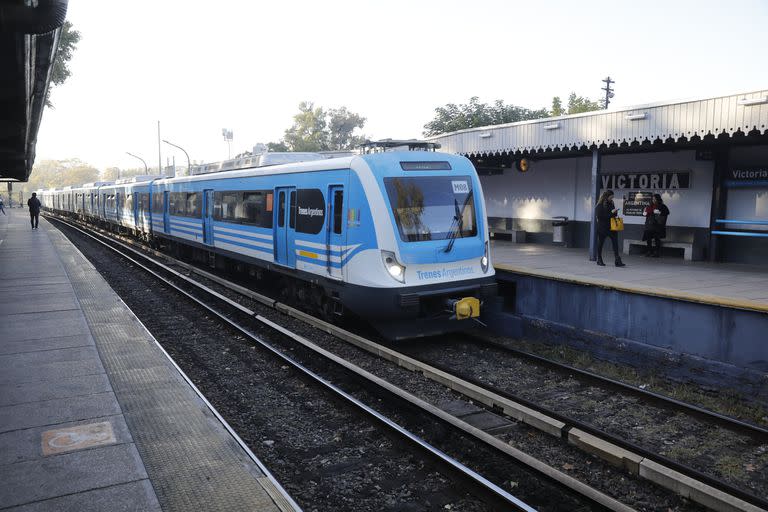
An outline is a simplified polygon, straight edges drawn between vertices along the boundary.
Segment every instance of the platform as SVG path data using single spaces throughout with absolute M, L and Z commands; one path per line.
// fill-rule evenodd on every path
M 611 248 L 604 248 L 604 268 L 589 261 L 587 250 L 561 247 L 493 241 L 492 255 L 503 303 L 488 311 L 486 320 L 496 331 L 515 337 L 548 338 L 557 343 L 568 343 L 614 360 L 607 352 L 621 349 L 629 359 L 641 364 L 653 361 L 687 364 L 691 375 L 696 373 L 731 379 L 734 384 L 745 375 L 760 388 L 768 375 L 768 346 L 764 342 L 768 326 L 768 266 L 695 262 L 674 258 L 622 257 L 627 267 L 614 267 Z
M 291 510 L 291 502 L 256 465 L 189 385 L 148 332 L 93 267 L 62 234 L 41 217 L 39 230 L 31 230 L 26 210 L 6 209 L 7 216 L 0 215 L 0 511 L 89 510 L 235 510 L 266 511 Z
M 768 312 L 768 264 L 760 266 L 730 263 L 717 263 L 686 261 L 680 258 L 647 258 L 643 256 L 621 255 L 626 267 L 618 268 L 613 265 L 613 253 L 608 241 L 602 252 L 607 266 L 601 268 L 589 260 L 588 249 L 563 247 L 550 245 L 521 244 L 495 240 L 491 242 L 494 267 L 499 271 L 506 271 L 555 279 L 575 283 L 599 286 L 628 292 L 764 312 Z

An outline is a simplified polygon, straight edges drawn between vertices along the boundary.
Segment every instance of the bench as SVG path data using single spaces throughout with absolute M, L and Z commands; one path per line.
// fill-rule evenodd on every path
M 694 243 L 674 242 L 667 242 L 662 239 L 662 249 L 667 248 L 683 249 L 684 260 L 691 261 L 694 259 Z M 642 245 L 643 247 L 647 247 L 647 242 L 641 240 L 625 239 L 623 241 L 623 253 L 628 255 L 630 252 L 630 245 Z M 696 259 L 701 259 L 697 250 Z
M 501 229 L 490 227 L 489 230 L 489 238 L 497 238 L 496 234 L 504 238 L 508 237 L 514 243 L 526 243 L 526 231 L 522 230 L 515 230 Z

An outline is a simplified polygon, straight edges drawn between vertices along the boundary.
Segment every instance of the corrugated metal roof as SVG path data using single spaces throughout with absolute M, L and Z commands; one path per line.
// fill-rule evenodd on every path
M 756 130 L 763 134 L 768 133 L 768 90 L 710 98 L 651 104 L 565 116 L 469 129 L 431 137 L 426 140 L 441 143 L 441 151 L 472 155 L 548 150 L 567 150 L 576 148 L 606 145 L 671 139 L 677 142 L 683 138 L 726 135 L 731 136 L 735 133 L 747 133 Z

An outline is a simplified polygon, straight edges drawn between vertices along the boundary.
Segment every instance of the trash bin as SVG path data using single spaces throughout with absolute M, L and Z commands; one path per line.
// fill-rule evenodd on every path
M 568 217 L 564 216 L 557 216 L 553 218 L 552 224 L 553 228 L 553 243 L 556 244 L 568 245 Z

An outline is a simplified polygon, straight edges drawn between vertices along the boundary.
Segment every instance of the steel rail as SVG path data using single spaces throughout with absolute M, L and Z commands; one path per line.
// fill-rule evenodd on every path
M 492 499 L 500 501 L 516 510 L 528 512 L 535 512 L 535 509 L 482 476 L 410 432 L 391 420 L 283 353 L 278 349 L 222 313 L 140 262 L 93 235 L 66 221 L 57 218 L 57 220 L 93 239 L 179 292 L 242 334 L 260 345 L 281 361 L 295 368 L 343 400 L 353 405 L 367 416 L 376 420 L 465 478 L 475 486 L 485 491 Z M 126 249 L 139 255 L 146 260 L 236 309 L 286 335 L 286 330 L 278 329 L 276 325 L 234 301 L 156 261 L 130 247 L 126 247 L 122 242 L 110 240 Z
M 563 437 L 567 439 L 568 431 L 573 428 L 577 428 L 607 441 L 664 466 L 668 467 L 684 475 L 744 501 L 762 509 L 768 510 L 768 500 L 736 486 L 654 452 L 637 444 L 614 435 L 583 421 L 573 418 L 515 394 L 489 385 L 485 382 L 467 375 L 463 375 L 455 370 L 435 363 L 427 363 L 439 370 L 453 375 L 475 386 L 512 401 L 522 404 L 531 409 L 565 424 L 562 430 Z M 413 358 L 418 361 L 426 363 L 418 358 Z
M 754 437 L 759 437 L 768 443 L 768 428 L 757 425 L 661 394 L 629 384 L 560 362 L 494 342 L 475 335 L 468 335 L 476 342 L 513 355 L 520 358 L 530 360 L 545 366 L 576 374 L 587 380 L 630 393 L 652 402 L 658 402 L 668 407 L 680 409 L 694 416 L 701 417 L 728 428 Z
M 486 383 L 464 376 L 458 376 L 463 380 L 472 385 L 504 398 L 523 404 L 535 411 L 566 424 L 562 431 L 562 436 L 567 437 L 569 430 L 575 427 L 631 451 L 659 464 L 673 469 L 683 475 L 705 484 L 723 493 L 730 495 L 762 509 L 768 510 L 768 501 L 749 492 L 687 466 L 645 449 L 587 424 L 542 407 L 521 397 L 489 387 Z M 175 263 L 215 281 L 222 285 L 278 310 L 290 315 L 366 350 L 382 357 L 384 351 L 397 353 L 389 349 L 382 350 L 381 346 L 272 299 L 237 285 L 186 263 L 174 259 Z M 752 434 L 762 434 L 762 428 L 727 416 L 650 392 L 664 399 L 668 399 L 670 403 L 678 402 L 683 406 L 688 406 L 698 414 L 719 418 L 715 421 L 733 422 L 736 429 L 753 430 Z M 430 367 L 449 375 L 453 370 L 405 356 L 400 359 L 390 355 L 388 359 L 408 368 L 418 370 L 412 363 L 403 364 L 400 360 L 411 359 L 429 369 Z M 646 392 L 627 384 L 615 381 L 620 386 L 634 392 Z M 168 259 L 173 259 L 166 254 L 153 251 L 158 255 Z M 358 337 L 363 343 L 351 340 Z M 579 373 L 584 371 L 574 368 L 574 372 Z

